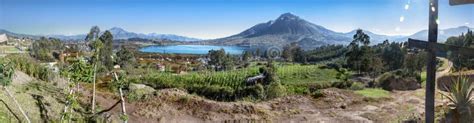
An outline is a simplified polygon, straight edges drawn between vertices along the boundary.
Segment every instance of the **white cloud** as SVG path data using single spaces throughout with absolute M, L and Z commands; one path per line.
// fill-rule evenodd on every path
M 401 30 L 400 27 L 396 27 L 395 31 L 399 32 Z
M 409 4 L 406 4 L 405 6 L 405 10 L 408 10 L 409 8 Z
M 403 17 L 405 16 L 401 16 L 400 18 L 400 22 L 403 22 L 405 18 Z

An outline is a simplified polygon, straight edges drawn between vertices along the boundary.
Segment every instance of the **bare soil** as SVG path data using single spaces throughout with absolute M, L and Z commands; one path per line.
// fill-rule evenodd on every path
M 130 122 L 232 122 L 335 122 L 390 122 L 394 121 L 399 122 L 409 119 L 421 117 L 423 112 L 423 97 L 421 94 L 425 91 L 421 89 L 414 91 L 399 91 L 391 92 L 391 97 L 379 99 L 369 99 L 360 95 L 356 94 L 349 90 L 330 88 L 322 91 L 325 97 L 315 98 L 308 96 L 296 95 L 292 95 L 261 102 L 219 102 L 192 95 L 180 89 L 168 89 L 158 90 L 155 94 L 144 100 L 129 102 L 126 104 Z M 97 100 L 98 106 L 104 108 L 109 107 L 119 100 L 115 94 L 111 94 L 99 92 Z M 120 107 L 116 106 L 108 115 L 112 121 L 117 121 L 121 111 Z M 88 92 L 84 92 L 86 98 Z

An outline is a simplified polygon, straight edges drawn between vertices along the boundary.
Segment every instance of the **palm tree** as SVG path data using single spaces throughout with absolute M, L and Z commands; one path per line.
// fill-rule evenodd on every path
M 13 63 L 7 61 L 3 63 L 0 63 L 0 83 L 3 87 L 7 93 L 7 94 L 14 102 L 20 111 L 27 121 L 29 123 L 31 122 L 25 112 L 21 106 L 15 98 L 8 89 L 7 86 L 9 86 L 11 84 L 13 76 L 14 76 L 14 70 Z

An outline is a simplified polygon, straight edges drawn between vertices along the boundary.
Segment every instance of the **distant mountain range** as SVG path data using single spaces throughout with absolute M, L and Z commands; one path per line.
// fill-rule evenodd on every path
M 467 30 L 474 30 L 474 28 L 472 28 L 465 26 L 459 26 L 459 27 L 443 29 L 438 30 L 438 42 L 444 42 L 450 37 L 454 36 L 458 36 L 464 33 L 464 34 L 467 33 Z M 424 40 L 428 40 L 428 30 L 423 30 L 409 36 L 408 36 L 401 38 L 395 40 L 397 41 L 405 41 L 409 38 Z
M 347 44 L 352 41 L 353 36 L 356 32 L 357 29 L 346 33 L 336 32 L 312 23 L 300 18 L 297 16 L 290 13 L 286 13 L 281 15 L 275 20 L 270 21 L 258 24 L 238 34 L 223 38 L 201 41 L 203 42 L 195 42 L 201 44 L 227 45 L 256 46 L 281 46 L 292 43 L 296 43 L 305 49 L 309 49 L 323 45 L 330 44 Z M 371 37 L 372 44 L 382 43 L 385 40 L 400 42 L 405 41 L 409 38 L 427 40 L 427 31 L 423 30 L 412 35 L 406 36 L 401 35 L 393 36 L 377 34 L 366 30 L 363 31 Z M 448 38 L 452 36 L 457 36 L 468 31 L 468 29 L 473 29 L 466 26 L 461 26 L 459 27 L 440 30 L 438 40 L 443 43 Z
M 158 34 L 154 33 L 146 34 L 130 32 L 118 27 L 116 27 L 109 29 L 113 35 L 115 39 L 127 39 L 131 38 L 152 39 L 167 39 L 175 41 L 184 41 L 196 44 L 223 45 L 255 46 L 283 46 L 292 43 L 297 43 L 305 49 L 309 49 L 323 45 L 330 44 L 347 44 L 352 41 L 353 36 L 357 29 L 346 33 L 338 32 L 330 30 L 322 26 L 314 24 L 290 13 L 284 13 L 275 20 L 273 20 L 263 23 L 258 24 L 237 34 L 227 37 L 209 40 L 205 40 L 170 34 Z M 390 41 L 394 41 L 398 42 L 407 41 L 408 38 L 427 40 L 428 30 L 423 30 L 408 36 L 399 35 L 397 36 L 393 36 L 378 34 L 365 30 L 363 31 L 371 37 L 372 44 L 380 43 L 387 39 Z M 438 41 L 443 42 L 448 38 L 452 36 L 457 36 L 467 32 L 468 29 L 474 30 L 474 28 L 470 28 L 466 26 L 454 27 L 456 28 L 440 29 L 439 32 Z M 46 37 L 52 37 L 67 40 L 83 40 L 86 36 L 84 33 L 79 35 L 66 36 L 64 35 L 46 35 Z M 39 35 L 35 35 L 19 34 L 0 29 L 0 34 L 5 34 L 9 36 L 39 38 Z M 197 41 L 195 42 L 189 42 L 191 41 Z
M 114 38 L 115 39 L 124 39 L 135 38 L 150 39 L 154 39 L 159 40 L 166 39 L 176 41 L 187 41 L 185 42 L 192 41 L 200 41 L 201 39 L 182 36 L 171 34 L 163 34 L 151 33 L 147 34 L 130 32 L 118 27 L 114 27 L 108 30 L 113 34 Z M 43 36 L 46 37 L 50 37 L 57 38 L 63 40 L 76 40 L 74 41 L 80 40 L 84 40 L 86 36 L 86 34 L 71 35 L 32 35 L 13 33 L 6 30 L 0 29 L 0 34 L 7 34 L 8 36 L 21 37 L 39 38 Z

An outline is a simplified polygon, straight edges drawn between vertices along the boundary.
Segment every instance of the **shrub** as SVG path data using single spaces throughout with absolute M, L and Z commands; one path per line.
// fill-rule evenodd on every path
M 349 81 L 337 81 L 332 83 L 332 87 L 341 88 L 339 89 L 344 89 L 348 88 L 352 86 L 353 82 Z
M 308 87 L 304 86 L 290 85 L 291 86 L 286 86 L 286 89 L 289 94 L 291 93 L 292 94 L 310 94 L 310 91 Z
M 365 87 L 366 86 L 362 83 L 358 82 L 354 82 L 351 86 L 350 89 L 353 90 L 363 90 Z
M 324 97 L 324 93 L 320 90 L 317 90 L 313 92 L 312 91 L 311 96 L 314 98 Z
M 412 73 L 402 70 L 397 70 L 395 71 L 386 73 L 380 76 L 378 80 L 376 82 L 376 86 L 383 88 L 385 90 L 391 91 L 392 90 L 414 90 L 420 88 L 421 88 L 421 78 L 419 75 L 419 74 Z
M 284 86 L 282 86 L 280 82 L 272 82 L 269 86 L 268 84 L 267 91 L 267 98 L 271 99 L 274 98 L 280 97 L 286 95 L 286 90 Z

